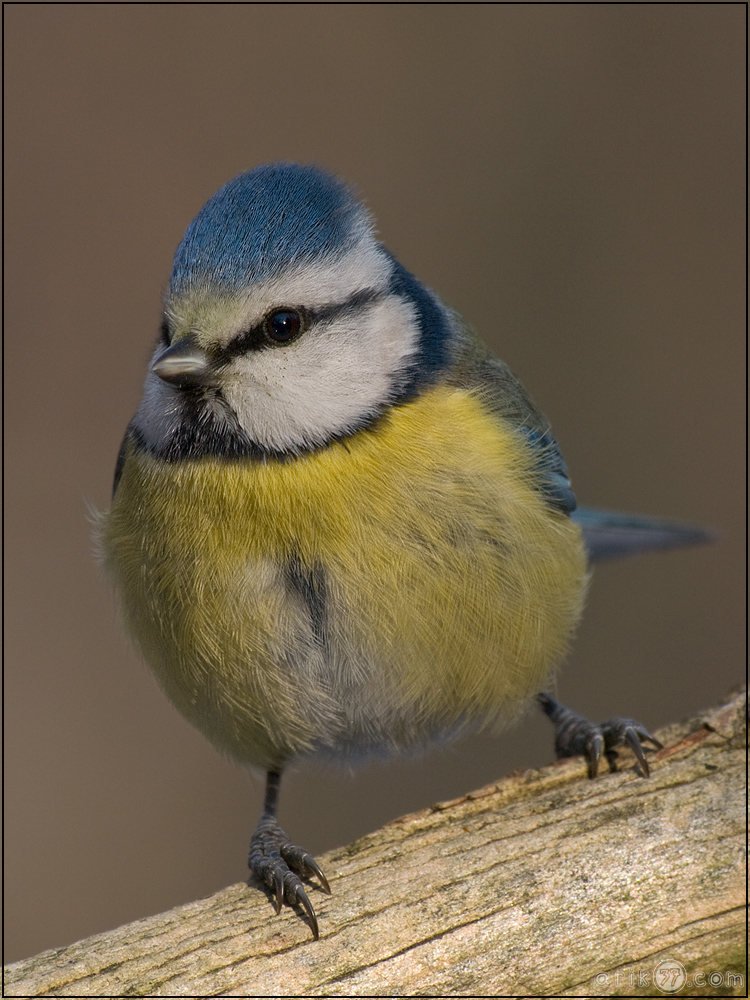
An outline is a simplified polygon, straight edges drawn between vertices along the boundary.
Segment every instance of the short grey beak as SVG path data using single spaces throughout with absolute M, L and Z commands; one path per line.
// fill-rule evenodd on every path
M 216 378 L 207 355 L 198 345 L 194 337 L 189 335 L 182 338 L 164 351 L 151 366 L 151 371 L 164 381 L 179 388 L 185 388 L 202 386 L 209 387 L 216 385 Z

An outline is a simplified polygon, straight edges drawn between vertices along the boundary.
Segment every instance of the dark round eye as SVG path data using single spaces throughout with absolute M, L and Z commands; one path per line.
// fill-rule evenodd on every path
M 273 312 L 265 319 L 265 329 L 268 336 L 274 341 L 280 343 L 285 343 L 293 340 L 302 332 L 303 324 L 302 316 L 297 311 L 284 309 Z

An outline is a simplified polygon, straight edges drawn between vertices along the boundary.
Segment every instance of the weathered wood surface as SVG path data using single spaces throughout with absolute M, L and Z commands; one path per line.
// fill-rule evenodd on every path
M 457 800 L 400 819 L 372 834 L 318 859 L 330 879 L 333 896 L 310 893 L 320 920 L 321 940 L 313 942 L 306 922 L 288 908 L 277 918 L 266 895 L 241 883 L 207 898 L 9 966 L 5 971 L 5 996 L 611 996 L 658 995 L 652 972 L 662 959 L 676 959 L 699 984 L 682 987 L 677 996 L 747 995 L 745 960 L 745 694 L 735 694 L 720 707 L 658 733 L 666 749 L 652 756 L 652 778 L 638 776 L 631 756 L 620 754 L 620 770 L 589 783 L 580 758 L 517 774 Z

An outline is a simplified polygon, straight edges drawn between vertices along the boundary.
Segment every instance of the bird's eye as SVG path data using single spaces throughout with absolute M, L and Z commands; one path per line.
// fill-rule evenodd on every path
M 298 311 L 285 309 L 273 312 L 265 319 L 265 330 L 270 339 L 278 343 L 287 343 L 299 336 L 303 329 L 303 318 Z

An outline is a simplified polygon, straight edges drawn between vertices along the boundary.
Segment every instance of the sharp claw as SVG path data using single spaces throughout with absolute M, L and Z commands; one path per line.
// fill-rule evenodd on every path
M 604 741 L 601 735 L 597 733 L 593 738 L 590 745 L 587 749 L 586 753 L 586 757 L 588 764 L 588 775 L 590 779 L 594 779 L 598 773 L 598 768 L 604 744 Z
M 308 917 L 315 941 L 319 939 L 319 931 L 317 919 L 311 903 L 305 891 L 301 886 L 297 886 L 295 894 L 296 898 L 305 911 Z
M 558 759 L 583 754 L 587 762 L 589 779 L 597 776 L 602 755 L 608 758 L 611 770 L 615 770 L 616 748 L 624 743 L 633 751 L 645 776 L 650 778 L 650 769 L 646 756 L 646 742 L 658 750 L 663 749 L 663 745 L 636 720 L 618 717 L 613 718 L 599 724 L 595 724 L 567 708 L 544 691 L 537 695 L 537 701 L 555 726 L 555 748 Z
M 663 745 L 646 730 L 638 728 L 636 730 L 637 734 L 641 741 L 648 741 L 658 750 L 663 749 Z
M 319 880 L 324 891 L 330 895 L 331 891 L 328 881 L 322 870 L 314 858 L 307 854 L 306 853 L 303 860 L 307 869 L 309 869 Z
M 639 735 L 633 727 L 628 726 L 624 735 L 625 740 L 635 755 L 646 777 L 650 777 L 650 769 L 640 740 Z
M 251 872 L 265 884 L 274 901 L 276 914 L 280 913 L 284 904 L 302 907 L 315 940 L 319 940 L 319 927 L 315 912 L 299 878 L 310 872 L 317 876 L 325 891 L 330 894 L 331 890 L 323 872 L 315 860 L 301 848 L 290 843 L 287 836 L 277 822 L 276 812 L 281 771 L 268 770 L 263 813 L 251 840 L 248 861 Z
M 276 913 L 279 914 L 283 905 L 284 895 L 284 880 L 282 870 L 276 870 L 274 874 L 274 882 L 275 904 Z

